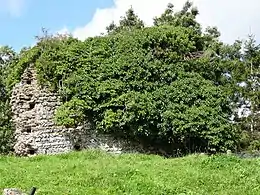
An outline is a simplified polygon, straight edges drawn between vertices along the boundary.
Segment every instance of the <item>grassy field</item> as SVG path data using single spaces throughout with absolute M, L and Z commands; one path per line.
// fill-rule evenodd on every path
M 72 194 L 70 195 L 87 194 L 129 194 L 138 195 L 147 194 L 151 195 L 170 194 L 190 194 L 207 195 L 211 194 L 222 195 L 231 195 L 235 194 L 240 195 L 256 195 L 260 194 L 260 160 L 256 159 L 247 160 L 234 157 L 222 156 L 217 156 L 211 157 L 194 155 L 182 158 L 170 159 L 165 159 L 161 157 L 152 155 L 139 155 L 131 154 L 115 156 L 96 151 L 87 151 L 53 156 L 40 156 L 28 158 L 6 157 L 0 157 L 0 190 L 7 187 L 16 187 L 26 191 L 35 185 L 38 189 L 36 194 L 49 195 L 59 195 Z

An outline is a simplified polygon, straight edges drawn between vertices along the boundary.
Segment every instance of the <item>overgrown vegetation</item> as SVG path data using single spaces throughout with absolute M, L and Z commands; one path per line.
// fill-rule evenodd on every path
M 6 71 L 12 61 L 13 61 L 15 57 L 15 53 L 11 48 L 7 47 L 1 47 L 0 50 L 0 154 L 3 153 L 8 153 L 12 151 L 14 135 L 14 130 L 12 126 L 11 119 L 11 114 L 10 105 L 5 82 L 7 75 Z
M 173 12 L 173 5 L 169 4 L 164 13 L 155 19 L 153 27 L 145 27 L 144 23 L 134 12 L 132 8 L 127 11 L 126 16 L 121 18 L 119 25 L 113 23 L 107 27 L 107 35 L 89 38 L 82 42 L 70 36 L 63 36 L 49 35 L 46 31 L 38 40 L 37 45 L 32 48 L 22 50 L 8 65 L 6 69 L 3 83 L 6 99 L 10 96 L 11 89 L 19 80 L 26 67 L 33 63 L 37 70 L 40 83 L 60 93 L 63 103 L 56 114 L 56 122 L 61 125 L 70 126 L 81 123 L 90 118 L 97 129 L 120 136 L 124 136 L 150 144 L 162 147 L 170 153 L 180 152 L 184 154 L 188 152 L 202 151 L 207 152 L 222 152 L 230 149 L 234 151 L 244 149 L 258 150 L 260 145 L 259 139 L 259 71 L 260 49 L 251 35 L 247 41 L 236 41 L 231 45 L 224 44 L 219 40 L 220 34 L 216 27 L 208 27 L 203 33 L 201 25 L 195 19 L 200 12 L 188 1 L 180 12 Z M 250 101 L 251 114 L 247 117 L 238 117 L 237 111 L 239 107 Z M 10 117 L 10 113 L 2 116 Z M 4 128 L 1 132 L 8 132 Z M 239 85 L 243 82 L 243 87 Z
M 70 195 L 85 194 L 155 194 L 196 194 L 200 195 L 215 194 L 223 194 L 234 195 L 241 194 L 246 195 L 259 194 L 260 188 L 259 184 L 260 172 L 259 165 L 260 161 L 256 159 L 240 159 L 235 157 L 221 156 L 212 156 L 210 157 L 194 155 L 183 158 L 169 159 L 165 159 L 159 156 L 147 155 L 126 154 L 117 156 L 93 151 L 88 151 L 55 156 L 40 156 L 29 158 L 0 157 L 0 171 L 1 175 L 0 182 L 0 192 L 2 187 L 16 187 L 26 192 L 33 186 L 37 187 L 37 194 L 41 195 L 72 194 Z

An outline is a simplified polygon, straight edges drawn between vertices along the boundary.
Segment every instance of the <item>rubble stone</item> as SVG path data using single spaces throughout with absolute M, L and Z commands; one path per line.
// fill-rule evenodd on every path
M 5 190 L 4 188 L 3 195 L 26 195 L 19 190 L 14 188 L 13 188 L 6 188 Z

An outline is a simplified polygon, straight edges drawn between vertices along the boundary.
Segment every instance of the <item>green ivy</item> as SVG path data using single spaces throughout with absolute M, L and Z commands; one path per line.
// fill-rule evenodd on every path
M 110 34 L 102 37 L 88 38 L 84 43 L 71 37 L 55 38 L 43 40 L 26 55 L 19 60 L 16 76 L 28 61 L 34 62 L 38 73 L 38 78 L 41 84 L 46 85 L 59 92 L 64 103 L 57 111 L 55 118 L 56 123 L 60 125 L 73 126 L 82 123 L 90 118 L 97 129 L 111 133 L 127 136 L 134 139 L 145 139 L 152 143 L 160 143 L 168 146 L 173 150 L 177 148 L 183 151 L 194 151 L 198 150 L 207 151 L 213 150 L 222 151 L 235 146 L 238 132 L 228 120 L 232 113 L 227 94 L 223 89 L 223 84 L 227 82 L 223 76 L 218 75 L 218 71 L 223 71 L 223 61 L 215 60 L 205 57 L 195 60 L 183 60 L 189 53 L 203 50 L 205 41 L 204 35 L 195 29 L 178 26 L 170 26 L 164 25 Z M 28 55 L 37 56 L 37 58 L 29 58 Z
M 179 150 L 183 152 L 206 151 L 224 151 L 228 149 L 235 149 L 240 131 L 229 121 L 233 111 L 232 103 L 234 91 L 237 90 L 235 81 L 224 76 L 228 72 L 237 75 L 238 69 L 244 65 L 236 59 L 232 59 L 222 56 L 229 54 L 228 50 L 222 51 L 224 45 L 216 38 L 219 36 L 215 29 L 209 29 L 207 33 L 203 34 L 199 23 L 195 22 L 195 17 L 198 13 L 190 4 L 186 4 L 182 12 L 178 12 L 171 17 L 171 9 L 155 21 L 155 27 L 124 28 L 104 36 L 89 38 L 84 41 L 80 41 L 71 37 L 46 37 L 38 42 L 36 46 L 21 54 L 10 70 L 7 85 L 9 91 L 18 82 L 23 71 L 29 64 L 33 63 L 37 71 L 40 84 L 46 85 L 52 90 L 59 92 L 63 103 L 57 111 L 55 118 L 57 124 L 70 127 L 90 120 L 98 130 L 113 134 L 126 136 L 132 139 L 145 140 L 154 145 L 158 144 L 166 146 L 170 150 Z M 203 53 L 199 58 L 193 59 L 186 58 L 194 52 L 199 52 Z M 133 25 L 141 25 L 140 19 L 134 19 Z M 121 25 L 128 25 L 126 17 Z M 115 26 L 111 26 L 110 30 L 114 30 Z M 239 79 L 235 75 L 233 79 Z

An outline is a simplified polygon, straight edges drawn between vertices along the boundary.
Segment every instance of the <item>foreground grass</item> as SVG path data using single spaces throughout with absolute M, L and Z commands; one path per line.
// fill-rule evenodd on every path
M 132 194 L 136 195 L 147 194 L 151 195 L 168 194 L 196 194 L 200 195 L 207 194 L 229 195 L 234 194 L 245 195 L 250 194 L 260 194 L 260 160 L 255 159 L 251 160 L 239 159 L 235 157 L 221 156 L 208 157 L 204 156 L 190 156 L 182 158 L 170 159 L 165 159 L 159 156 L 130 154 L 115 156 L 96 151 L 72 153 L 55 156 L 39 156 L 30 158 L 0 157 L 0 190 L 6 187 L 14 187 L 27 190 L 34 186 L 38 188 L 37 195 L 58 195 L 69 194 L 73 195 L 82 194 Z

